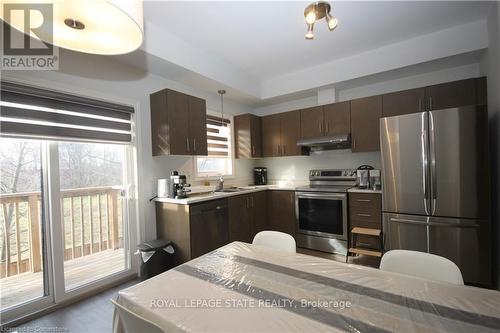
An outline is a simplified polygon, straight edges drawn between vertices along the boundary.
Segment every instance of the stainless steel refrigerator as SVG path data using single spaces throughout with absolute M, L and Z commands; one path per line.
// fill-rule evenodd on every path
M 458 265 L 467 284 L 490 286 L 492 281 L 491 256 L 490 208 L 487 109 L 483 107 L 470 106 L 388 117 L 380 119 L 382 161 L 384 246 L 386 251 L 392 249 L 406 249 L 432 253 L 448 258 Z

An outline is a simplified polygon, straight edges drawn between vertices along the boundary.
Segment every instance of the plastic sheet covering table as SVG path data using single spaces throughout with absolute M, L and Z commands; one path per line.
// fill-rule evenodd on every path
M 340 263 L 325 259 L 299 254 L 292 254 L 244 243 L 235 242 L 141 283 L 120 291 L 117 300 L 125 308 L 157 325 L 166 332 L 330 332 L 334 331 L 369 332 L 500 332 L 500 292 L 472 287 L 438 283 L 370 268 Z M 120 333 L 122 329 L 116 314 L 114 331 Z

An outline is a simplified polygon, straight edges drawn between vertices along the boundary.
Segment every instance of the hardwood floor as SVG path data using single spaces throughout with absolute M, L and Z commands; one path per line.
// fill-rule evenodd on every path
M 64 263 L 66 286 L 69 289 L 100 278 L 124 269 L 124 248 L 115 250 L 107 250 L 90 255 L 66 261 Z M 0 279 L 0 303 L 2 308 L 4 308 L 39 297 L 43 295 L 43 272 L 34 273 L 28 272 L 17 275 Z
M 34 320 L 18 326 L 18 332 L 56 332 L 81 333 L 85 332 L 100 333 L 107 333 L 112 332 L 112 321 L 114 308 L 109 299 L 116 298 L 118 291 L 133 285 L 140 281 L 134 280 L 108 290 L 79 302 L 70 305 L 64 308 L 51 313 Z

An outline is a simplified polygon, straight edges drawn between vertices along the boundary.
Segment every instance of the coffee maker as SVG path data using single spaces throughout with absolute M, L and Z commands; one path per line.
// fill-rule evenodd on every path
M 188 194 L 191 190 L 186 188 L 192 186 L 189 184 L 187 184 L 187 179 L 185 175 L 181 175 L 176 171 L 172 171 L 171 174 L 169 184 L 168 183 L 169 189 L 169 197 L 177 199 L 187 198 L 187 192 Z
M 369 189 L 370 187 L 370 170 L 371 170 L 375 169 L 371 166 L 369 165 L 362 165 L 357 168 L 357 186 L 361 189 Z
M 267 185 L 267 168 L 263 167 L 258 167 L 254 168 L 254 185 Z

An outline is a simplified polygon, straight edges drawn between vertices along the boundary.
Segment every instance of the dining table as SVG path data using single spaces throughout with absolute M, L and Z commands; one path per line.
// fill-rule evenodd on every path
M 240 242 L 234 242 L 118 292 L 116 302 L 131 313 L 150 322 L 165 332 L 406 332 L 500 332 L 500 292 L 482 288 L 438 282 L 410 276 L 303 254 L 279 251 L 274 249 Z M 115 333 L 125 332 L 123 324 L 115 310 L 113 329 Z

